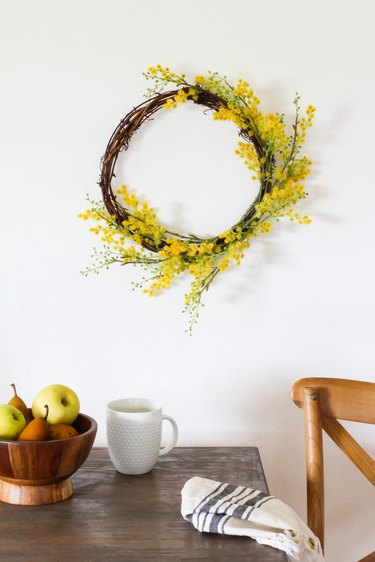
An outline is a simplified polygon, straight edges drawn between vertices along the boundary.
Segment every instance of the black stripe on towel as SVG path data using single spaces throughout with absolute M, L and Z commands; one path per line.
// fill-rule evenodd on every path
M 220 522 L 221 524 L 222 519 L 226 517 L 225 515 L 221 514 L 213 514 L 210 522 L 209 531 L 211 533 L 218 533 L 218 529 Z
M 259 508 L 269 501 L 273 499 L 276 499 L 272 496 L 266 496 L 266 497 L 259 501 L 258 503 L 251 507 L 251 509 L 241 517 L 245 519 L 249 521 L 251 513 L 254 511 L 254 510 Z
M 232 516 L 231 515 L 227 515 L 223 517 L 223 521 L 221 522 L 220 529 L 218 532 L 222 534 L 226 534 L 225 531 L 225 527 L 226 523 L 230 520 Z
M 223 500 L 235 490 L 237 486 L 230 484 L 226 484 L 220 493 L 216 493 L 220 487 L 216 488 L 212 493 L 208 495 L 198 504 L 194 510 L 194 512 L 201 511 L 199 510 L 205 511 L 209 511 L 211 507 L 215 505 L 218 501 Z
M 242 517 L 247 509 L 252 506 L 254 507 L 258 507 L 263 504 L 262 500 L 268 499 L 272 499 L 274 497 L 262 492 L 258 492 L 260 493 L 252 497 L 236 508 L 232 514 L 233 517 L 238 518 L 242 518 Z M 250 510 L 250 514 L 251 512 L 253 510 Z

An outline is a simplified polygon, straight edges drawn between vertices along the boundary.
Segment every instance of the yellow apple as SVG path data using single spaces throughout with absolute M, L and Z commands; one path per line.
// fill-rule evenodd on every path
M 70 388 L 64 385 L 59 384 L 55 384 L 47 387 L 40 391 L 35 397 L 32 404 L 32 411 L 34 418 L 43 417 L 45 412 L 45 406 L 47 403 L 49 410 L 47 420 L 49 424 L 63 423 L 70 424 L 74 422 L 78 415 L 80 407 L 80 402 L 76 393 Z
M 23 430 L 26 426 L 26 421 L 24 416 L 18 409 L 13 406 L 8 404 L 3 404 L 5 405 L 0 405 L 0 439 L 16 440 L 18 436 Z

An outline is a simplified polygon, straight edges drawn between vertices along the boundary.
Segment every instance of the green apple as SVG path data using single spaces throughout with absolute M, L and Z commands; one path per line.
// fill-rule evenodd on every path
M 49 411 L 47 420 L 49 424 L 63 423 L 70 424 L 74 422 L 78 415 L 80 407 L 80 402 L 76 393 L 69 387 L 59 384 L 55 384 L 47 387 L 40 391 L 35 397 L 32 404 L 32 411 L 34 418 L 45 416 L 45 405 L 47 404 L 49 408 Z
M 0 439 L 16 440 L 18 436 L 23 430 L 26 426 L 26 421 L 24 416 L 18 409 L 13 406 L 8 404 L 3 404 L 5 405 L 0 405 Z

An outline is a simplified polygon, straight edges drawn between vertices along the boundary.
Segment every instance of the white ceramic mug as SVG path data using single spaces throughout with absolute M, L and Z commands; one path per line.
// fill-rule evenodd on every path
M 162 413 L 162 406 L 150 399 L 138 398 L 126 398 L 112 401 L 107 404 L 107 414 L 106 419 L 108 450 L 111 460 L 117 471 L 124 474 L 143 474 L 149 472 L 156 463 L 159 457 L 166 454 L 176 445 L 178 434 L 177 424 L 173 418 Z M 172 426 L 173 432 L 170 444 L 161 448 L 162 420 L 168 420 Z

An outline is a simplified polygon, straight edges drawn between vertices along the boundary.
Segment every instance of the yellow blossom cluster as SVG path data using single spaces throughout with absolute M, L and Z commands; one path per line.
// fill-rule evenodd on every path
M 207 290 L 210 284 L 219 270 L 218 270 L 212 257 L 205 257 L 198 263 L 192 263 L 189 268 L 189 273 L 193 276 L 193 280 L 190 286 L 190 292 L 185 295 L 185 304 L 186 310 L 195 309 L 198 304 L 199 307 L 201 296 L 203 291 Z
M 267 114 L 265 115 L 258 115 L 257 124 L 258 130 L 262 138 L 267 141 L 269 148 L 276 152 L 284 149 L 288 144 L 288 136 L 286 133 L 285 126 L 282 116 L 275 114 Z
M 249 239 L 250 235 L 247 235 L 245 239 L 229 244 L 227 251 L 220 259 L 217 264 L 218 269 L 222 272 L 226 270 L 230 265 L 232 261 L 238 266 L 242 263 L 241 262 L 245 255 L 245 251 L 250 245 Z
M 241 110 L 234 107 L 222 107 L 217 110 L 213 115 L 213 120 L 219 120 L 223 121 L 228 120 L 232 121 L 239 129 L 245 129 L 248 127 L 248 123 L 244 114 Z
M 259 157 L 255 147 L 251 144 L 239 141 L 238 143 L 238 147 L 235 152 L 243 161 L 248 169 L 254 173 L 251 179 L 261 179 L 261 164 L 264 163 L 264 158 L 262 161 Z
M 141 203 L 133 193 L 130 193 L 126 185 L 122 185 L 117 191 L 117 195 L 121 196 L 126 205 L 129 212 L 128 217 L 122 223 L 128 237 L 138 244 L 142 244 L 143 239 L 148 239 L 158 249 L 165 232 L 165 227 L 159 224 L 154 208 L 150 207 L 146 201 Z
M 237 226 L 233 228 L 225 231 L 218 236 L 219 239 L 223 239 L 226 244 L 230 244 L 237 241 L 242 239 L 243 237 L 242 232 L 242 228 L 241 226 Z
M 167 81 L 177 83 L 175 84 L 180 84 L 184 83 L 186 76 L 185 74 L 178 75 L 171 71 L 169 67 L 164 67 L 159 64 L 154 67 L 149 67 L 148 72 L 152 77 L 161 79 Z
M 300 199 L 305 197 L 304 187 L 301 185 L 296 185 L 294 182 L 290 181 L 285 183 L 283 187 L 274 187 L 272 191 L 264 195 L 261 202 L 255 205 L 256 213 L 256 217 L 259 219 L 265 216 L 276 217 L 284 216 L 287 209 L 296 203 Z
M 291 178 L 294 182 L 298 182 L 303 181 L 306 179 L 310 172 L 311 161 L 307 157 L 303 157 L 295 161 L 289 165 L 288 170 L 288 175 L 287 177 Z
M 173 109 L 178 107 L 178 104 L 185 103 L 189 98 L 192 99 L 196 99 L 197 95 L 196 89 L 190 88 L 186 91 L 183 89 L 179 89 L 177 94 L 172 98 L 170 98 L 164 103 L 163 108 L 168 109 Z
M 185 270 L 184 264 L 180 257 L 176 256 L 160 262 L 158 266 L 158 273 L 148 287 L 143 290 L 144 293 L 150 295 L 148 296 L 153 296 L 159 292 L 169 287 L 174 278 Z
M 129 236 L 120 228 L 116 222 L 115 217 L 111 217 L 104 208 L 96 205 L 77 216 L 85 220 L 91 219 L 97 221 L 97 225 L 88 229 L 95 234 L 100 236 L 102 242 L 111 248 L 111 252 L 114 257 L 111 261 L 120 262 L 124 264 L 138 262 L 141 258 L 143 249 L 138 251 L 133 245 L 129 244 Z
M 308 105 L 306 109 L 306 116 L 301 118 L 301 119 L 299 123 L 299 131 L 297 134 L 297 141 L 299 144 L 303 144 L 305 142 L 307 129 L 312 126 L 314 117 L 315 115 L 316 109 L 313 105 Z

